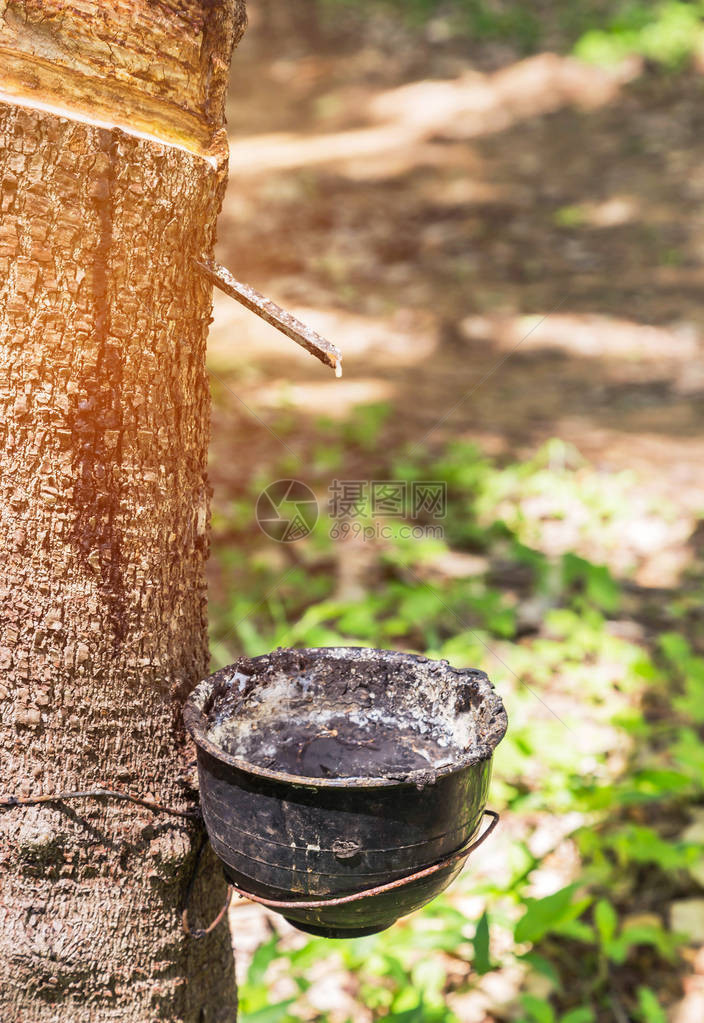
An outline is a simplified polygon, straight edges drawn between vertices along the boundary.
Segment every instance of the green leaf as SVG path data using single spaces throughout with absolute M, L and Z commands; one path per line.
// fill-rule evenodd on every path
M 621 863 L 627 865 L 632 862 L 641 863 L 657 863 L 664 871 L 685 869 L 697 860 L 700 854 L 696 845 L 663 839 L 652 828 L 630 824 L 616 830 L 608 839 L 608 845 L 612 847 L 617 854 Z
M 444 963 L 440 957 L 430 956 L 422 959 L 412 968 L 411 978 L 414 989 L 420 993 L 422 998 L 432 1004 L 436 1004 L 442 1001 L 442 993 L 447 980 L 447 976 Z M 401 977 L 396 978 L 400 986 L 408 985 L 407 977 L 404 972 Z
M 266 942 L 258 947 L 255 952 L 251 963 L 247 973 L 247 986 L 256 986 L 264 982 L 264 976 L 269 965 L 279 954 L 279 937 L 275 934 Z
M 399 1011 L 395 1009 L 382 1017 L 385 1023 L 459 1023 L 455 1014 L 444 1005 L 438 1005 L 428 1006 L 421 997 L 415 1006 Z
M 555 932 L 564 937 L 587 944 L 592 944 L 596 942 L 596 936 L 594 930 L 590 925 L 578 920 L 572 920 L 564 923 L 555 928 Z
M 555 1023 L 555 1013 L 550 1003 L 547 1001 L 530 994 L 525 994 L 520 997 L 525 1010 L 529 1013 L 535 1023 Z
M 523 961 L 528 963 L 534 971 L 548 978 L 557 988 L 561 988 L 560 978 L 556 968 L 553 963 L 543 956 L 533 951 L 524 954 L 518 958 Z
M 570 923 L 586 909 L 590 900 L 582 900 L 576 904 L 572 904 L 572 898 L 578 886 L 576 882 L 542 899 L 526 899 L 526 913 L 517 923 L 514 934 L 516 942 L 536 942 L 550 932 Z
M 263 1008 L 250 1013 L 240 1013 L 238 1017 L 239 1023 L 284 1023 L 289 1016 L 288 1009 L 295 1002 L 296 998 L 291 998 Z
M 641 945 L 654 947 L 664 959 L 672 961 L 674 959 L 679 942 L 678 937 L 666 931 L 663 927 L 647 924 L 636 924 L 632 926 L 624 926 L 620 936 L 629 948 Z
M 493 969 L 490 957 L 490 939 L 489 922 L 487 912 L 484 911 L 477 924 L 474 937 L 472 942 L 474 949 L 473 967 L 478 975 L 484 975 Z
M 594 911 L 594 919 L 602 944 L 609 942 L 615 935 L 618 925 L 618 916 L 612 904 L 606 900 L 600 900 L 596 905 Z
M 660 635 L 659 642 L 660 647 L 665 657 L 675 666 L 682 667 L 685 665 L 691 654 L 691 648 L 687 639 L 678 633 L 668 632 Z
M 645 1023 L 667 1023 L 666 1015 L 653 991 L 649 988 L 645 987 L 638 987 L 638 1002 L 640 1019 Z
M 594 1023 L 595 1017 L 593 1010 L 587 1007 L 580 1007 L 569 1011 L 561 1017 L 560 1023 Z
M 594 564 L 572 553 L 568 553 L 563 556 L 562 562 L 565 583 L 569 586 L 576 583 L 580 585 L 588 601 L 605 612 L 612 613 L 618 609 L 621 597 L 621 592 L 618 584 L 613 578 L 607 566 Z

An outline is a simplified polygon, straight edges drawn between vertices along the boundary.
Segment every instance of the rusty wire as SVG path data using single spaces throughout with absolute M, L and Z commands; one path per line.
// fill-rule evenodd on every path
M 156 813 L 166 813 L 178 817 L 196 820 L 203 826 L 202 815 L 199 807 L 189 810 L 183 810 L 165 805 L 146 798 L 117 790 L 99 788 L 91 790 L 59 792 L 36 796 L 0 796 L 0 810 L 59 802 L 70 799 L 99 798 L 115 799 L 132 803 L 146 808 Z M 187 936 L 197 940 L 203 938 L 214 930 L 222 920 L 229 906 L 232 896 L 232 886 L 228 886 L 226 901 L 217 916 L 206 929 L 191 929 L 188 923 L 188 905 L 195 882 L 206 839 L 204 836 L 198 848 L 193 869 L 184 896 L 182 912 L 182 927 Z
M 475 841 L 468 840 L 457 850 L 433 864 L 411 874 L 359 892 L 337 897 L 312 900 L 273 900 L 258 896 L 232 883 L 228 884 L 225 901 L 214 920 L 205 928 L 191 928 L 188 918 L 188 910 L 200 863 L 207 840 L 205 831 L 197 852 L 192 873 L 186 889 L 181 916 L 184 934 L 195 940 L 200 940 L 210 934 L 220 923 L 228 910 L 234 893 L 245 899 L 270 908 L 287 910 L 320 909 L 353 903 L 389 892 L 430 876 L 444 869 L 473 852 L 488 838 L 499 822 L 499 813 L 485 808 L 483 815 L 491 817 L 491 823 Z M 96 789 L 83 791 L 56 793 L 38 796 L 0 796 L 0 809 L 9 809 L 43 804 L 78 798 L 111 798 L 136 804 L 156 812 L 162 812 L 183 818 L 195 819 L 203 823 L 200 808 L 182 810 L 116 790 Z
M 201 842 L 197 852 L 193 869 L 184 897 L 181 917 L 183 931 L 189 937 L 195 940 L 200 940 L 212 932 L 222 920 L 229 907 L 233 893 L 233 886 L 228 883 L 225 901 L 214 920 L 205 928 L 191 928 L 188 918 L 188 913 L 191 895 L 196 881 L 202 855 L 207 842 L 205 837 Z
M 242 898 L 262 905 L 269 908 L 286 910 L 321 909 L 357 902 L 400 888 L 432 875 L 442 870 L 468 855 L 479 847 L 493 831 L 499 822 L 499 812 L 486 809 L 484 815 L 491 817 L 491 823 L 478 838 L 473 841 L 468 840 L 458 849 L 434 864 L 413 873 L 370 889 L 344 896 L 314 900 L 273 900 L 258 896 L 232 883 L 228 885 L 225 901 L 217 916 L 206 929 L 191 929 L 188 920 L 188 908 L 205 842 L 202 843 L 197 854 L 194 870 L 186 893 L 182 915 L 183 930 L 188 936 L 198 940 L 212 932 L 222 920 L 231 902 L 234 892 Z
M 385 893 L 433 875 L 474 851 L 488 838 L 499 822 L 499 812 L 486 809 L 483 814 L 492 817 L 491 823 L 479 837 L 471 843 L 468 839 L 460 848 L 434 864 L 413 873 L 370 889 L 344 896 L 305 901 L 299 900 L 272 900 L 257 896 L 235 885 L 230 885 L 241 897 L 273 909 L 323 909 L 328 907 L 348 904 Z

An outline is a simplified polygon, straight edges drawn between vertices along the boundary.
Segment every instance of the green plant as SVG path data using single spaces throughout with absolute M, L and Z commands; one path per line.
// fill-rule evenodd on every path
M 684 65 L 704 40 L 704 4 L 697 2 L 687 3 L 676 0 L 666 0 L 659 4 L 631 3 L 623 6 L 616 16 L 610 20 L 605 28 L 591 29 L 580 38 L 575 47 L 576 55 L 588 61 L 604 64 L 615 63 L 632 54 L 641 55 L 669 69 L 676 69 Z
M 523 1008 L 527 1015 L 521 1019 L 519 1023 L 594 1023 L 595 1017 L 594 1013 L 589 1007 L 584 1007 L 573 1009 L 564 1014 L 558 1015 L 552 1006 L 548 1001 L 532 995 L 523 995 L 522 1000 Z
M 302 1018 L 325 1021 L 309 1000 L 320 960 L 345 974 L 347 986 L 373 1020 L 457 1023 L 453 1000 L 477 988 L 488 973 L 518 964 L 552 990 L 547 998 L 520 990 L 516 1006 L 523 1023 L 604 1023 L 612 1018 L 613 983 L 623 970 L 632 994 L 621 1010 L 640 1023 L 662 1023 L 658 976 L 671 976 L 685 939 L 665 928 L 667 893 L 688 884 L 689 871 L 702 856 L 702 845 L 678 836 L 692 804 L 704 801 L 704 663 L 694 633 L 648 631 L 642 640 L 626 640 L 612 630 L 634 601 L 609 563 L 628 518 L 628 503 L 637 481 L 632 474 L 605 476 L 564 443 L 553 440 L 528 461 L 496 464 L 472 444 L 456 441 L 440 453 L 385 451 L 376 442 L 389 414 L 381 405 L 360 413 L 349 424 L 319 423 L 313 438 L 299 438 L 310 485 L 321 495 L 333 474 L 345 478 L 345 459 L 368 458 L 370 478 L 446 481 L 449 496 L 444 539 L 408 540 L 397 527 L 374 549 L 373 568 L 362 595 L 340 596 L 335 585 L 339 546 L 324 508 L 316 531 L 292 549 L 275 549 L 253 523 L 252 506 L 260 487 L 280 475 L 281 461 L 261 462 L 257 480 L 229 494 L 215 516 L 216 597 L 212 609 L 214 652 L 224 664 L 239 650 L 258 654 L 276 645 L 392 645 L 449 658 L 453 664 L 485 666 L 503 693 L 512 725 L 497 754 L 491 801 L 507 811 L 513 831 L 501 877 L 475 876 L 472 866 L 444 896 L 384 934 L 339 943 L 313 937 L 300 948 L 275 935 L 257 950 L 240 995 L 243 1023 L 285 1023 Z M 555 841 L 572 845 L 572 875 L 541 898 L 534 894 L 546 854 L 531 852 L 533 831 L 545 820 L 570 821 Z M 551 522 L 580 522 L 567 549 L 555 552 L 545 541 Z M 470 551 L 478 566 L 464 575 L 443 575 L 440 565 Z M 526 626 L 525 606 L 537 603 L 543 611 Z M 323 446 L 336 453 L 333 459 L 306 457 Z M 374 523 L 368 506 L 358 518 L 363 525 Z M 468 897 L 477 909 L 468 916 L 461 907 Z M 277 984 L 282 972 L 288 980 L 284 991 Z

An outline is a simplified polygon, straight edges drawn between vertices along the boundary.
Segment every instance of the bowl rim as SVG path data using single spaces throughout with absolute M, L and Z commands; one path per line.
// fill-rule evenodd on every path
M 446 659 L 435 659 L 404 651 L 365 647 L 278 648 L 270 653 L 252 657 L 244 656 L 204 678 L 189 694 L 183 708 L 183 717 L 186 728 L 198 748 L 217 760 L 245 773 L 269 780 L 312 789 L 327 788 L 382 788 L 408 786 L 419 788 L 482 763 L 491 761 L 495 749 L 504 737 L 508 727 L 507 715 L 502 700 L 484 671 L 477 669 L 453 668 Z M 495 718 L 494 725 L 483 741 L 449 764 L 432 771 L 421 769 L 404 773 L 403 777 L 310 777 L 262 767 L 225 752 L 207 737 L 207 720 L 202 708 L 215 685 L 246 665 L 267 659 L 282 648 L 312 657 L 349 658 L 363 660 L 400 660 L 410 663 L 432 663 L 440 665 L 458 676 L 470 677 L 475 682 L 484 701 L 491 705 Z

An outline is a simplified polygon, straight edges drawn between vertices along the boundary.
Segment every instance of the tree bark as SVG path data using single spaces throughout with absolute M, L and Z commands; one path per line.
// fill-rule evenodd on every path
M 192 261 L 210 257 L 226 176 L 223 106 L 230 52 L 245 23 L 241 0 L 119 0 L 114 4 L 0 0 L 0 62 L 4 68 L 0 110 L 0 793 L 26 795 L 103 786 L 131 791 L 183 808 L 195 806 L 180 710 L 183 697 L 208 669 L 204 564 L 208 547 L 208 486 L 206 473 L 209 409 L 205 354 L 212 291 Z M 198 943 L 182 935 L 179 913 L 200 836 L 195 825 L 123 803 L 84 801 L 0 811 L 0 1020 L 4 1023 L 135 1021 L 234 1021 L 236 1006 L 232 954 L 226 926 Z M 193 899 L 204 921 L 216 914 L 226 889 L 218 869 L 207 857 Z

